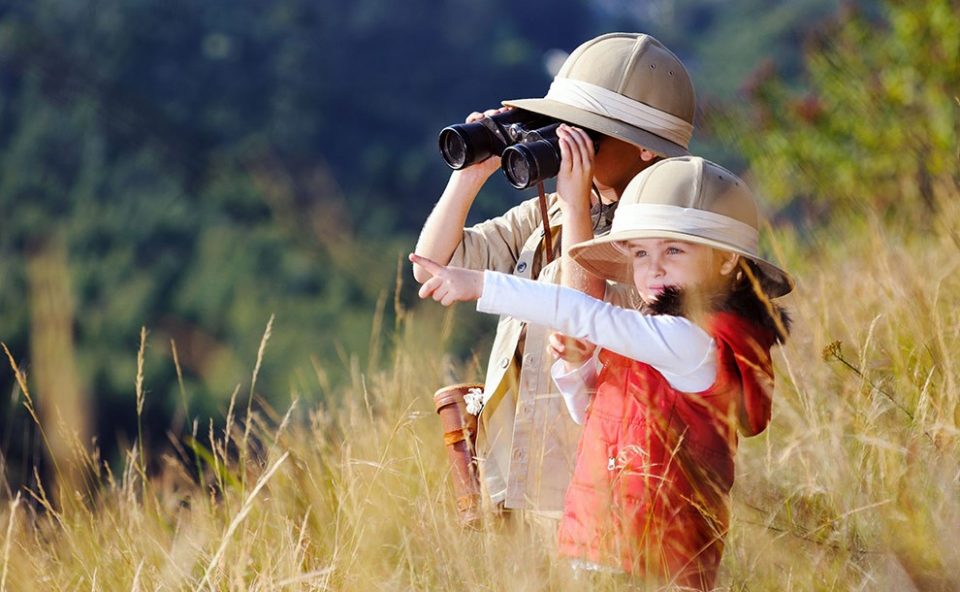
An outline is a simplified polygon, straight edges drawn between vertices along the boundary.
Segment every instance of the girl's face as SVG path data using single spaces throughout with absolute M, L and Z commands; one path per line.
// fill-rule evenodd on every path
M 710 294 L 722 289 L 736 268 L 739 257 L 735 254 L 717 250 L 707 246 L 689 242 L 671 239 L 642 239 L 626 241 L 621 245 L 631 258 L 635 285 L 643 301 L 647 304 L 653 303 L 666 288 L 673 287 L 680 289 L 696 288 Z

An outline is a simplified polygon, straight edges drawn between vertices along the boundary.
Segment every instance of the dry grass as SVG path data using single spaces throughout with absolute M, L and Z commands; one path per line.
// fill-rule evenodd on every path
M 206 433 L 203 424 L 160 474 L 146 480 L 141 451 L 132 448 L 121 475 L 112 475 L 96 457 L 77 449 L 74 456 L 89 478 L 81 492 L 63 492 L 51 504 L 49 492 L 35 490 L 3 503 L 0 519 L 3 534 L 1 590 L 578 590 L 584 588 L 553 555 L 551 526 L 517 521 L 480 531 L 461 531 L 456 524 L 446 460 L 429 394 L 452 375 L 461 380 L 476 378 L 476 371 L 451 366 L 443 357 L 437 324 L 408 314 L 398 329 L 386 370 L 355 374 L 340 402 L 309 408 L 295 402 L 281 418 L 264 410 L 230 418 L 228 433 Z M 732 524 L 720 578 L 724 590 L 953 590 L 960 588 L 960 491 L 957 442 L 960 414 L 960 243 L 956 240 L 959 217 L 953 216 L 930 233 L 899 236 L 870 229 L 812 250 L 787 237 L 775 245 L 801 282 L 787 303 L 796 321 L 793 338 L 777 355 L 778 389 L 771 429 L 741 445 Z M 616 582 L 598 581 L 595 589 L 616 589 Z M 203 460 L 199 475 L 189 462 L 195 455 Z

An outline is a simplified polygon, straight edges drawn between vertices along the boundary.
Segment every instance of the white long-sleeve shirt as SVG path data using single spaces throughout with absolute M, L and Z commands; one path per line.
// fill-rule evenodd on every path
M 581 292 L 560 286 L 530 281 L 497 272 L 484 271 L 483 295 L 476 304 L 479 312 L 509 315 L 527 322 L 548 326 L 564 334 L 588 341 L 611 351 L 649 364 L 661 373 L 671 386 L 686 393 L 704 391 L 713 384 L 717 371 L 715 342 L 704 330 L 684 317 L 665 315 L 646 315 L 637 310 L 621 308 L 593 298 Z M 581 424 L 596 385 L 598 362 L 595 356 L 580 367 L 568 372 L 560 359 L 554 365 L 551 372 L 574 421 Z

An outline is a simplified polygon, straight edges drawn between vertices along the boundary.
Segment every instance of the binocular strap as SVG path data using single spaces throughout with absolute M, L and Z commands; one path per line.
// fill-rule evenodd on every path
M 539 196 L 539 201 L 541 216 L 542 220 L 545 252 L 545 261 L 544 266 L 552 261 L 554 257 L 552 245 L 552 237 L 550 229 L 550 225 L 546 197 L 542 180 L 537 185 Z

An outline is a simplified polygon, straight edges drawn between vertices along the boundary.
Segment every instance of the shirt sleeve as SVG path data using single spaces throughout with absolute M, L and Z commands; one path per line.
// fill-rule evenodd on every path
M 570 336 L 586 340 L 617 353 L 649 364 L 662 373 L 673 387 L 685 392 L 697 392 L 710 388 L 716 377 L 716 346 L 714 340 L 701 328 L 684 317 L 665 315 L 646 315 L 637 310 L 618 307 L 569 288 L 535 282 L 489 271 L 484 273 L 483 294 L 476 304 L 479 312 L 509 315 L 524 321 L 544 325 Z
M 449 265 L 478 270 L 491 270 L 506 273 L 512 272 L 525 242 L 541 224 L 538 197 L 526 201 L 512 208 L 502 215 L 464 229 L 462 240 L 453 253 Z
M 592 399 L 596 389 L 598 358 L 599 349 L 596 349 L 593 355 L 580 366 L 570 371 L 566 370 L 563 360 L 556 360 L 551 369 L 551 375 L 565 402 L 569 414 L 573 421 L 579 425 L 583 424 L 587 408 Z

